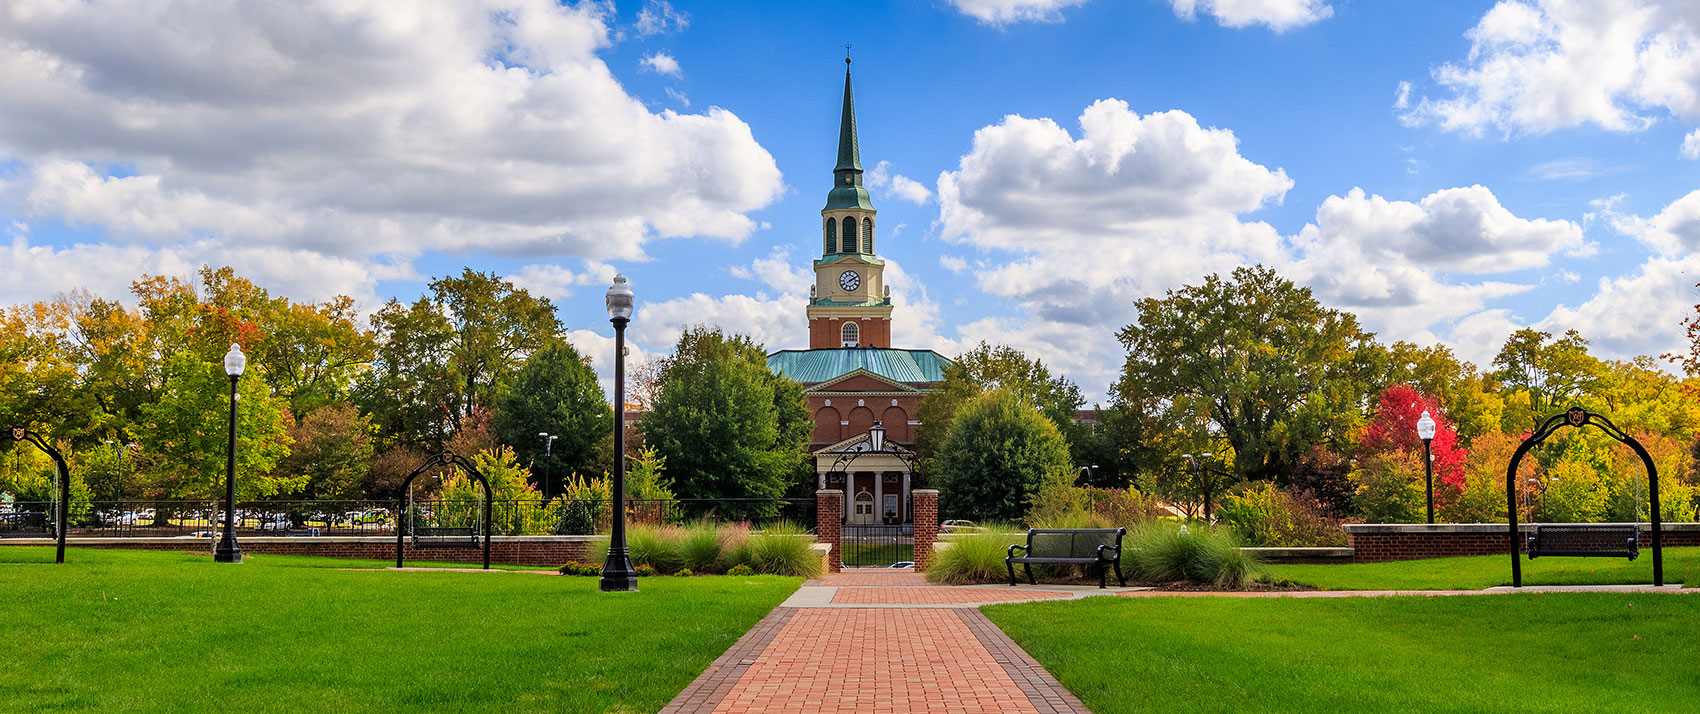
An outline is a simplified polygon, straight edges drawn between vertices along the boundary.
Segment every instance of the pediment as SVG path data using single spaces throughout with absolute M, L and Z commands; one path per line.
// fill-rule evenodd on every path
M 921 390 L 880 375 L 865 368 L 859 368 L 834 378 L 810 386 L 804 391 L 808 393 L 829 392 L 904 392 L 920 394 Z

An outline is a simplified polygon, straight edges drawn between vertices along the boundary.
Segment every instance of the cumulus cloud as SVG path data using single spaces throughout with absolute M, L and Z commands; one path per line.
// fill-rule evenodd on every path
M 1655 355 L 1684 348 L 1686 341 L 1680 327 L 1683 320 L 1693 315 L 1693 306 L 1700 298 L 1694 286 L 1700 281 L 1700 255 L 1689 254 L 1680 256 L 1659 256 L 1650 259 L 1632 273 L 1624 276 L 1600 278 L 1594 294 L 1574 307 L 1561 304 L 1536 325 L 1541 329 L 1556 333 L 1573 328 L 1591 341 L 1597 354 L 1622 359 L 1645 354 Z
M 1401 115 L 1409 125 L 1435 124 L 1445 129 L 1477 135 L 1489 126 L 1507 134 L 1519 132 L 1541 133 L 1589 123 L 1614 131 L 1637 131 L 1667 113 L 1689 118 L 1700 116 L 1700 8 L 1692 2 L 1659 3 L 1647 0 L 1501 0 L 1466 34 L 1472 42 L 1468 59 L 1441 65 L 1433 70 L 1432 77 L 1450 96 L 1423 99 Z
M 890 173 L 890 165 L 888 161 L 881 161 L 866 174 L 867 185 L 885 195 L 893 196 L 917 204 L 924 204 L 932 199 L 932 193 L 926 186 L 903 175 Z
M 1685 136 L 1679 151 L 1680 155 L 1684 158 L 1691 159 L 1700 159 L 1700 128 L 1690 132 Z
M 649 71 L 664 75 L 675 77 L 683 77 L 682 69 L 676 58 L 665 52 L 655 52 L 644 57 L 640 62 L 640 66 Z
M 526 265 L 515 273 L 503 277 L 518 288 L 524 289 L 535 295 L 546 297 L 558 302 L 573 295 L 575 286 L 599 286 L 604 288 L 611 285 L 616 272 L 612 265 L 598 261 L 584 261 L 584 271 L 576 272 L 558 264 L 548 263 Z
M 526 0 L 205 5 L 187 0 L 99 5 L 11 3 L 0 10 L 0 160 L 13 166 L 0 189 L 0 207 L 32 220 L 57 220 L 94 231 L 120 243 L 165 250 L 217 239 L 343 261 L 400 260 L 430 250 L 632 259 L 644 258 L 644 242 L 660 237 L 693 236 L 738 242 L 756 229 L 748 213 L 772 203 L 783 189 L 779 170 L 742 120 L 721 108 L 697 114 L 654 112 L 626 93 L 597 54 L 610 44 L 605 5 Z M 680 185 L 680 174 L 702 179 Z
M 1277 32 L 1314 23 L 1331 16 L 1333 11 L 1325 0 L 1170 0 L 1175 12 L 1182 19 L 1193 20 L 1201 13 L 1213 16 L 1221 25 L 1236 28 L 1258 25 L 1264 25 Z
M 1695 190 L 1674 201 L 1655 215 L 1647 218 L 1630 215 L 1621 215 L 1609 210 L 1606 215 L 1614 228 L 1623 233 L 1634 237 L 1665 256 L 1672 256 L 1700 251 L 1700 190 Z
M 948 0 L 957 10 L 985 24 L 999 26 L 1023 21 L 1056 22 L 1062 20 L 1061 9 L 1083 4 L 1087 0 Z

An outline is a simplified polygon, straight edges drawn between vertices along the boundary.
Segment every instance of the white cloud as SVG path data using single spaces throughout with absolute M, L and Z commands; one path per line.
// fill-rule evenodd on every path
M 1000 26 L 1024 21 L 1051 22 L 1061 21 L 1061 9 L 1083 4 L 1087 0 L 948 0 L 957 10 L 989 25 Z
M 1436 123 L 1444 129 L 1476 134 L 1491 126 L 1506 134 L 1521 132 L 1539 133 L 1590 123 L 1616 132 L 1642 129 L 1668 113 L 1690 118 L 1700 116 L 1700 12 L 1700 5 L 1687 1 L 1663 3 L 1640 0 L 1503 0 L 1489 10 L 1467 34 L 1472 44 L 1468 59 L 1460 63 L 1446 63 L 1432 70 L 1433 79 L 1452 94 L 1440 99 L 1424 98 L 1401 117 L 1410 124 Z
M 1604 356 L 1623 359 L 1646 354 L 1656 355 L 1682 348 L 1687 344 L 1681 328 L 1682 320 L 1693 315 L 1693 306 L 1700 298 L 1695 286 L 1700 280 L 1700 255 L 1652 257 L 1632 274 L 1614 278 L 1599 278 L 1595 294 L 1574 307 L 1561 304 L 1535 326 L 1554 333 L 1574 328 L 1592 343 L 1595 352 Z
M 1683 158 L 1692 159 L 1700 159 L 1700 128 L 1690 132 L 1685 136 L 1680 149 L 1680 154 Z
M 682 69 L 676 58 L 665 52 L 655 52 L 644 57 L 640 62 L 640 66 L 645 69 L 660 74 L 675 77 L 683 77 Z
M 354 265 L 387 255 L 392 262 L 430 250 L 523 253 L 529 256 L 642 259 L 647 240 L 690 235 L 737 242 L 756 230 L 747 214 L 773 202 L 784 188 L 778 168 L 741 119 L 719 108 L 696 114 L 651 111 L 624 91 L 597 53 L 610 45 L 605 5 L 528 0 L 205 5 L 165 0 L 113 5 L 11 3 L 0 7 L 0 159 L 16 166 L 0 188 L 0 210 L 31 220 L 57 220 L 165 254 L 213 240 L 283 251 L 309 251 Z M 662 17 L 678 16 L 657 2 L 648 9 Z M 47 291 L 71 286 L 54 277 Z
M 890 195 L 917 204 L 924 204 L 932 199 L 932 193 L 926 186 L 903 175 L 890 173 L 890 162 L 882 161 L 866 173 L 866 182 L 869 187 L 879 191 L 885 195 Z
M 1493 360 L 1506 341 L 1514 332 L 1528 326 L 1505 309 L 1496 308 L 1479 311 L 1464 318 L 1453 325 L 1446 339 L 1442 340 L 1461 359 L 1472 363 L 1482 370 L 1491 370 Z
M 1186 20 L 1193 20 L 1200 12 L 1213 16 L 1221 25 L 1237 28 L 1255 25 L 1264 25 L 1277 32 L 1314 23 L 1331 16 L 1333 11 L 1325 0 L 1170 0 L 1177 15 Z
M 1634 237 L 1665 256 L 1672 256 L 1700 251 L 1700 190 L 1695 190 L 1674 201 L 1652 217 L 1626 216 L 1607 210 L 1607 216 L 1614 228 L 1623 233 Z
M 939 259 L 940 266 L 951 272 L 957 274 L 965 274 L 969 268 L 966 260 L 958 256 L 946 255 L 941 255 Z
M 685 13 L 677 10 L 664 0 L 648 0 L 638 15 L 635 28 L 640 37 L 676 32 L 685 29 L 689 23 L 689 16 Z
M 514 273 L 503 277 L 517 287 L 558 302 L 573 295 L 575 286 L 610 286 L 616 271 L 612 265 L 598 261 L 585 261 L 583 272 L 574 272 L 560 265 L 547 263 L 526 265 Z

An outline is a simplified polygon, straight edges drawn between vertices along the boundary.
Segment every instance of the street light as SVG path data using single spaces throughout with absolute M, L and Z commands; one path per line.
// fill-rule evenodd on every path
M 886 430 L 881 421 L 876 420 L 874 424 L 868 431 L 870 438 L 870 444 L 872 451 L 877 452 L 883 451 L 884 439 Z
M 224 532 L 214 551 L 215 562 L 241 563 L 241 552 L 234 535 L 235 503 L 234 472 L 235 464 L 238 382 L 245 369 L 247 360 L 239 345 L 233 342 L 223 361 L 224 371 L 230 379 L 229 439 L 227 453 L 226 498 Z
M 1427 410 L 1421 413 L 1417 426 L 1417 432 L 1424 445 L 1424 454 L 1427 513 L 1427 524 L 1434 524 L 1434 507 L 1432 475 L 1432 459 L 1431 444 L 1435 435 L 1436 423 Z
M 625 276 L 617 274 L 605 297 L 606 307 L 615 331 L 614 458 L 615 462 L 613 497 L 616 513 L 613 521 L 610 548 L 603 566 L 599 585 L 600 591 L 637 591 L 636 575 L 629 558 L 626 542 L 624 424 L 624 330 L 633 311 L 634 295 Z
M 559 437 L 545 432 L 539 432 L 538 437 L 545 440 L 546 456 L 543 472 L 542 484 L 543 488 L 543 497 L 546 502 L 549 496 L 548 482 L 550 460 L 552 452 L 552 443 Z
M 1190 462 L 1196 484 L 1201 491 L 1203 499 L 1203 511 L 1205 519 L 1208 523 L 1211 519 L 1210 510 L 1210 494 L 1211 490 L 1202 479 L 1202 475 L 1205 470 L 1199 459 L 1207 459 L 1214 455 L 1210 452 L 1200 453 L 1196 459 L 1192 453 L 1182 454 Z

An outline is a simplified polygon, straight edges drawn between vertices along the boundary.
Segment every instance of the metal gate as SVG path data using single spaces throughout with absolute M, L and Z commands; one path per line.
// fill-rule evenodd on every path
M 913 564 L 913 535 L 912 526 L 908 524 L 893 525 L 845 524 L 841 531 L 841 557 L 844 567 L 889 567 L 901 563 Z

